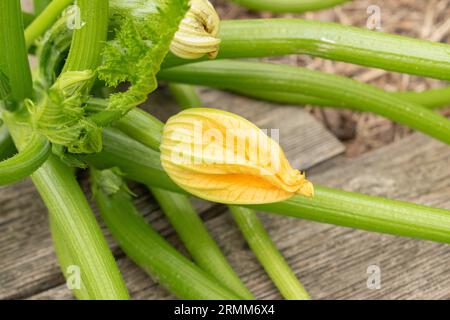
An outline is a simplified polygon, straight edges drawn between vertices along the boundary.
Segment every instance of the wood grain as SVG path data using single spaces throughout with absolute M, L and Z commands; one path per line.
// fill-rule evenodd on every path
M 314 299 L 450 299 L 450 247 L 444 244 L 379 234 L 288 218 L 267 214 L 260 214 L 273 239 Z M 360 158 L 351 160 L 339 158 L 315 167 L 310 173 L 313 181 L 348 190 L 412 201 L 450 209 L 450 147 L 416 133 L 411 137 Z M 279 295 L 240 236 L 239 232 L 228 214 L 221 214 L 207 221 L 207 225 L 238 272 L 259 299 L 279 299 Z M 120 263 L 129 287 L 134 297 L 140 299 L 159 299 L 172 298 L 138 270 L 124 258 Z M 367 289 L 367 269 L 372 264 L 381 268 L 381 290 Z M 70 298 L 70 293 L 63 285 L 31 298 Z
M 45 208 L 29 180 L 0 190 L 0 299 L 24 298 L 32 296 L 52 298 L 68 298 L 72 296 L 65 288 L 53 251 Z M 275 106 L 271 104 L 256 101 L 213 90 L 202 89 L 202 96 L 206 105 L 229 110 L 240 114 L 252 120 L 264 129 L 280 129 L 280 142 L 286 150 L 286 154 L 296 167 L 305 169 L 344 152 L 343 146 L 312 117 L 302 109 L 295 107 Z M 253 271 L 260 268 L 248 250 L 237 229 L 233 227 L 228 215 L 223 214 L 224 209 L 202 201 L 196 201 L 196 206 L 221 244 L 227 242 L 226 252 L 231 253 L 230 260 L 234 261 L 236 268 L 248 259 Z M 126 275 L 127 280 L 135 298 L 166 297 L 167 293 L 161 289 L 156 290 L 150 279 L 125 258 L 105 229 L 111 247 Z M 183 249 L 173 231 L 145 189 L 138 186 L 136 203 L 139 209 L 147 218 L 150 223 L 180 249 Z M 154 95 L 147 108 L 164 120 L 178 109 L 164 91 L 162 94 Z M 86 179 L 81 179 L 88 198 L 91 198 Z M 271 285 L 264 273 L 260 274 L 266 285 Z M 227 246 L 231 243 L 239 244 L 238 249 L 234 246 Z M 235 257 L 236 252 L 247 258 Z M 233 238 L 224 238 L 225 233 Z M 261 281 L 253 280 L 255 284 Z

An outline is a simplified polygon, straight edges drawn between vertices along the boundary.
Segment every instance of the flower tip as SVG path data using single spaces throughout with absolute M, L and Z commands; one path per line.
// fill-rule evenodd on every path
M 169 119 L 164 128 L 161 146 L 161 164 L 171 179 L 183 189 L 197 197 L 220 203 L 241 205 L 272 203 L 287 200 L 296 194 L 300 194 L 308 197 L 314 197 L 314 188 L 312 183 L 307 180 L 304 173 L 294 169 L 290 165 L 278 143 L 265 134 L 262 130 L 247 120 L 237 115 L 220 110 L 203 108 L 195 108 L 183 111 Z
M 171 52 L 177 56 L 184 59 L 197 59 L 207 55 L 210 59 L 214 59 L 218 54 L 221 41 L 218 37 L 220 19 L 212 4 L 207 0 L 190 0 L 190 8 L 184 19 L 181 22 L 178 30 L 175 35 L 170 47 Z
M 301 186 L 297 192 L 297 194 L 312 198 L 313 197 L 314 197 L 315 190 L 314 192 L 314 186 L 311 181 L 305 180 L 305 183 L 301 185 Z

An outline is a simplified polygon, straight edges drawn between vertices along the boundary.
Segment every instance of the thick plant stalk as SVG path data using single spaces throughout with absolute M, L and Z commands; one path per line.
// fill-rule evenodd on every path
M 77 256 L 73 259 L 75 267 L 79 267 L 81 279 L 86 291 L 81 297 L 97 300 L 106 299 L 128 299 L 128 292 L 117 266 L 89 205 L 76 179 L 72 170 L 55 157 L 51 155 L 45 163 L 31 177 L 49 211 L 50 218 L 58 227 L 58 239 L 64 243 L 70 253 Z M 13 119 L 5 118 L 16 145 L 20 148 L 24 145 L 25 137 L 30 133 L 15 125 Z M 73 293 L 78 296 L 76 288 Z
M 90 0 L 78 0 L 77 4 L 81 14 L 81 19 L 86 24 L 80 29 L 75 29 L 70 50 L 62 72 L 69 71 L 73 71 L 94 70 L 98 65 L 100 61 L 103 48 L 107 37 L 108 19 L 108 15 L 109 5 L 108 0 L 98 0 L 94 1 Z
M 311 198 L 296 196 L 284 202 L 249 207 L 253 209 L 309 220 L 396 235 L 450 243 L 450 211 L 401 201 L 392 200 L 350 192 L 346 192 L 321 186 L 315 184 L 315 196 Z M 110 130 L 105 130 L 104 139 L 104 150 L 100 153 L 84 157 L 86 161 L 101 168 L 119 167 L 129 178 L 147 185 L 165 189 L 171 191 L 185 193 L 178 186 L 173 183 L 161 167 L 159 153 L 116 131 Z
M 406 202 L 398 201 L 338 190 L 316 185 L 315 189 L 316 193 L 314 199 L 306 199 L 302 197 L 296 196 L 287 201 L 281 203 L 256 206 L 252 208 L 259 210 L 300 218 L 371 231 L 431 240 L 441 242 L 450 243 L 450 210 L 429 207 Z
M 10 91 L 6 99 L 18 102 L 24 99 L 32 96 L 32 90 L 31 73 L 28 61 L 23 31 L 23 18 L 19 0 L 1 0 L 0 5 L 0 76 L 5 76 L 7 80 L 7 86 Z M 3 96 L 0 99 L 5 99 Z
M 103 219 L 111 232 L 122 248 L 133 261 L 165 287 L 182 299 L 193 299 L 197 300 L 206 299 L 218 300 L 239 299 L 239 297 L 224 287 L 213 277 L 199 268 L 176 250 L 153 229 L 147 223 L 139 214 L 133 204 L 129 195 L 122 189 L 113 194 L 109 194 L 103 190 L 101 186 L 95 186 L 97 182 L 94 182 L 94 195 Z M 93 174 L 94 181 L 98 178 L 98 172 Z
M 288 92 L 277 91 L 259 90 L 231 89 L 231 91 L 250 97 L 278 103 L 289 104 L 304 105 L 309 104 L 318 106 L 340 108 L 353 108 L 344 102 L 306 95 L 304 94 Z M 445 87 L 443 88 L 431 89 L 420 92 L 392 92 L 390 94 L 396 97 L 412 103 L 418 104 L 429 109 L 437 109 L 448 106 L 450 105 L 450 87 Z
M 0 52 L 0 84 L 2 91 L 0 99 L 7 99 L 16 103 L 20 103 L 24 99 L 31 97 L 32 91 L 31 74 L 28 62 L 23 33 L 23 25 L 21 8 L 19 0 L 6 0 L 0 2 L 0 48 L 4 48 Z M 4 185 L 18 181 L 28 176 L 41 166 L 47 158 L 50 152 L 50 145 L 48 141 L 39 135 L 32 134 L 30 140 L 19 149 L 20 153 L 4 161 L 0 162 L 0 185 Z M 7 139 L 7 133 L 4 133 L 3 139 Z M 5 110 L 4 118 L 9 117 Z M 0 107 L 3 107 L 5 103 L 3 101 Z
M 39 14 L 43 11 L 44 11 L 47 6 L 53 1 L 51 0 L 33 0 L 34 8 L 34 13 L 38 15 Z
M 50 219 L 57 227 L 58 232 L 57 239 L 62 242 L 69 253 L 60 260 L 65 263 L 70 258 L 76 263 L 80 270 L 81 281 L 86 292 L 80 295 L 74 290 L 75 295 L 83 298 L 96 299 L 128 299 L 129 295 L 117 266 L 85 197 L 73 174 L 72 170 L 58 160 L 55 156 L 51 155 L 41 168 L 32 175 L 32 179 L 46 205 L 49 210 Z M 83 49 L 88 45 L 94 45 L 88 52 L 91 54 L 82 58 L 70 58 L 71 53 L 65 67 L 71 70 L 96 69 L 96 61 L 100 54 L 102 41 L 106 40 L 106 31 L 102 39 L 100 35 L 102 30 L 106 30 L 107 24 L 107 20 L 95 18 L 108 11 L 108 2 L 104 0 L 95 1 L 79 0 L 80 12 L 91 12 L 85 18 L 86 23 L 91 27 L 76 31 L 70 52 L 83 55 Z M 24 138 L 27 134 L 26 129 L 16 125 L 14 119 L 6 117 L 6 123 L 19 149 L 24 146 Z M 101 44 L 93 43 L 98 40 Z M 85 32 L 91 30 L 92 34 Z M 93 52 L 93 48 L 98 51 Z
M 195 91 L 195 88 L 190 85 L 170 83 L 169 85 L 169 89 L 172 94 L 175 98 L 179 106 L 183 109 L 202 107 L 202 103 L 198 95 Z
M 393 94 L 400 98 L 420 105 L 430 109 L 436 109 L 448 106 L 450 105 L 450 87 L 439 88 L 426 90 L 421 92 L 398 92 Z
M 196 263 L 205 271 L 216 279 L 223 285 L 240 297 L 246 299 L 254 299 L 253 295 L 249 291 L 242 282 L 229 264 L 222 252 L 208 232 L 198 214 L 192 206 L 187 196 L 156 188 L 149 187 L 152 193 L 160 205 L 163 211 L 168 218 Z
M 24 28 L 28 27 L 31 24 L 35 17 L 34 14 L 26 12 L 22 12 L 23 18 L 23 24 Z
M 48 140 L 39 134 L 32 134 L 28 142 L 24 143 L 22 148 L 19 148 L 20 152 L 16 155 L 1 162 L 0 163 L 0 186 L 4 186 L 24 179 L 41 167 L 48 158 L 51 152 L 51 146 Z
M 17 152 L 13 141 L 6 126 L 2 125 L 0 128 L 0 161 L 2 161 L 11 157 Z M 1 162 L 0 165 L 1 167 Z
M 37 7 L 35 1 L 35 7 L 38 11 L 34 14 L 39 14 L 26 29 L 25 32 L 26 45 L 29 47 L 42 35 L 44 34 L 46 30 L 50 28 L 53 23 L 54 23 L 65 8 L 74 2 L 74 0 L 53 0 L 47 5 L 48 1 L 38 1 Z
M 114 167 L 119 167 L 126 175 L 130 180 L 136 181 L 146 185 L 179 193 L 184 193 L 167 175 L 163 169 L 160 162 L 160 153 L 133 139 L 117 129 L 108 128 L 103 130 L 103 150 L 99 153 L 79 156 L 80 159 L 97 168 L 102 169 L 106 169 Z
M 41 169 L 32 175 L 32 179 L 47 207 L 52 218 L 60 228 L 61 236 L 69 251 L 76 253 L 75 263 L 80 268 L 82 283 L 86 288 L 87 294 L 82 297 L 94 300 L 121 300 L 129 298 L 128 292 L 117 266 L 92 212 L 71 170 L 52 155 Z M 73 295 L 78 296 L 76 288 Z
M 436 113 L 417 104 L 403 100 L 372 86 L 339 76 L 311 70 L 304 68 L 297 68 L 283 65 L 264 63 L 224 60 L 203 62 L 171 68 L 161 71 L 159 75 L 160 79 L 227 89 L 240 89 L 279 91 L 305 94 L 317 97 L 324 97 L 335 100 L 342 104 L 355 110 L 372 112 L 427 134 L 450 145 L 450 120 Z
M 285 298 L 289 300 L 309 300 L 310 297 L 277 248 L 254 211 L 248 208 L 233 206 L 229 206 L 235 220 L 247 241 L 250 247 L 272 280 Z
M 239 278 L 230 265 L 211 236 L 209 234 L 203 223 L 187 197 L 181 194 L 170 192 L 156 188 L 149 187 L 164 212 L 179 235 L 184 244 L 196 263 L 204 270 L 214 277 L 224 285 L 242 298 L 249 299 L 253 299 L 252 295 Z M 144 111 L 139 109 L 133 109 L 123 118 L 117 122 L 116 126 L 128 135 L 143 144 L 155 150 L 159 150 L 163 125 L 159 120 L 151 116 Z M 91 99 L 88 109 L 94 111 L 98 111 L 103 109 L 108 105 L 103 99 Z
M 140 137 L 140 142 L 155 150 L 159 150 L 163 127 L 161 121 L 155 117 L 149 116 L 149 114 L 143 110 L 138 108 L 134 108 L 127 113 L 124 117 L 117 121 L 115 127 L 126 133 L 132 137 Z M 85 109 L 91 112 L 100 112 L 108 107 L 108 100 L 97 98 L 90 98 Z
M 67 285 L 72 288 L 72 292 L 77 299 L 82 300 L 88 300 L 92 299 L 91 294 L 81 279 L 74 278 L 78 270 L 80 271 L 82 270 L 77 268 L 80 266 L 80 262 L 77 257 L 78 257 L 77 253 L 72 251 L 70 247 L 66 245 L 66 242 L 64 234 L 60 229 L 62 229 L 54 222 L 53 214 L 49 214 L 49 221 L 52 238 L 56 255 L 62 272 L 67 280 Z
M 262 11 L 270 11 L 279 13 L 294 12 L 298 12 L 315 11 L 320 10 L 325 8 L 329 8 L 350 1 L 348 0 L 283 0 L 231 0 L 238 4 L 253 10 Z
M 250 20 L 237 20 L 221 21 L 219 37 L 222 41 L 217 59 L 277 56 L 295 54 L 306 54 L 323 58 L 340 61 L 393 71 L 446 80 L 450 80 L 450 46 L 446 44 L 416 39 L 333 23 L 298 19 L 254 19 Z M 179 64 L 191 63 L 191 60 L 185 60 L 177 58 L 172 55 L 167 57 L 165 67 L 169 67 Z
M 275 246 L 266 230 L 254 211 L 246 208 L 235 206 L 228 206 L 233 215 L 238 226 L 241 230 L 248 243 L 262 265 L 282 294 L 287 299 L 302 300 L 310 298 L 306 291 L 295 276 L 291 269 Z M 200 98 L 195 91 L 195 87 L 187 85 L 173 84 L 169 84 L 170 91 L 173 93 L 179 105 L 184 109 L 195 107 L 201 107 L 202 105 Z

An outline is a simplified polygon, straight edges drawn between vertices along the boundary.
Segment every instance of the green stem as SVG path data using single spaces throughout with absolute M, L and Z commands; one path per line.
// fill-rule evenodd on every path
M 285 298 L 291 300 L 309 300 L 310 297 L 289 266 L 274 244 L 266 230 L 254 211 L 248 208 L 233 206 L 229 206 L 236 222 L 251 248 L 266 271 L 277 287 Z
M 270 237 L 254 211 L 246 208 L 234 206 L 229 206 L 230 210 L 233 214 L 237 224 L 243 233 L 252 250 L 255 254 L 260 262 L 282 294 L 287 299 L 309 299 L 309 296 L 292 271 L 270 238 Z M 195 90 L 195 87 L 187 85 L 169 84 L 170 89 L 178 103 L 182 108 L 199 107 L 203 106 Z
M 208 232 L 199 216 L 186 196 L 150 187 L 151 191 L 182 240 L 184 244 L 196 263 L 204 270 L 214 277 L 227 287 L 235 292 L 241 297 L 247 299 L 253 299 L 252 295 L 245 286 L 236 274 L 223 255 L 215 242 Z M 128 114 L 117 122 L 115 126 L 140 143 L 133 144 L 139 148 L 143 144 L 158 151 L 161 139 L 161 134 L 163 127 L 163 123 L 142 110 L 138 109 L 132 109 Z M 106 100 L 98 99 L 91 99 L 88 108 L 89 111 L 100 111 L 107 107 L 108 104 Z M 104 137 L 110 141 L 111 133 L 119 139 L 124 135 L 117 132 L 106 130 Z M 139 157 L 145 160 L 145 149 Z M 133 165 L 131 162 L 128 170 L 132 170 Z M 138 169 L 134 174 L 139 175 L 141 174 Z M 104 152 L 108 152 L 110 145 Z
M 325 8 L 329 8 L 350 1 L 348 0 L 283 0 L 231 0 L 238 4 L 253 10 L 262 11 L 270 11 L 279 13 L 294 12 L 298 12 L 315 11 L 320 10 Z
M 295 196 L 289 200 L 278 203 L 249 207 L 253 209 L 310 220 L 390 234 L 450 243 L 450 211 L 436 208 L 404 202 L 337 190 L 315 185 L 315 197 L 311 199 L 300 196 Z M 121 133 L 105 130 L 104 149 L 101 153 L 89 156 L 84 159 L 102 168 L 119 167 L 131 179 L 147 185 L 181 193 L 186 193 L 173 183 L 161 167 L 159 153 L 141 144 Z
M 202 107 L 203 105 L 200 99 L 193 86 L 189 85 L 170 83 L 169 85 L 169 89 L 172 94 L 180 107 L 183 109 Z
M 46 32 L 56 20 L 66 7 L 73 3 L 75 0 L 52 0 L 48 6 L 44 3 L 40 4 L 40 2 L 37 6 L 35 1 L 35 6 L 37 9 L 36 15 L 38 15 L 29 26 L 25 29 L 25 34 L 26 44 L 29 48 L 34 42 L 36 40 Z M 90 1 L 94 3 L 98 1 Z M 48 2 L 47 0 L 42 2 Z
M 342 108 L 353 108 L 343 102 L 297 93 L 278 91 L 261 90 L 251 89 L 231 89 L 231 91 L 253 98 L 279 103 L 294 105 L 311 105 L 327 107 Z M 450 105 L 450 87 L 445 87 L 443 88 L 431 89 L 420 92 L 395 92 L 389 93 L 392 95 L 403 100 L 420 105 L 429 109 L 438 109 Z
M 160 79 L 185 83 L 210 86 L 227 89 L 240 89 L 278 91 L 311 95 L 337 101 L 341 104 L 356 110 L 372 112 L 427 134 L 446 143 L 450 144 L 450 120 L 436 113 L 417 104 L 406 101 L 387 93 L 381 89 L 343 77 L 307 69 L 275 64 L 253 62 L 222 60 L 195 63 L 163 70 L 159 74 Z
M 150 187 L 152 193 L 181 239 L 194 260 L 200 267 L 226 287 L 234 292 L 243 299 L 254 299 L 253 295 L 248 290 L 231 267 L 214 240 L 209 234 L 202 221 L 190 202 L 188 197 L 184 195 Z
M 109 7 L 108 0 L 78 0 L 77 2 L 81 15 L 81 19 L 84 23 L 81 28 L 74 31 L 72 42 L 68 57 L 64 66 L 63 71 L 72 71 L 95 70 L 100 62 L 102 51 L 106 40 L 109 17 L 108 13 Z
M 34 12 L 37 16 L 38 15 L 45 10 L 46 7 L 51 3 L 52 3 L 52 0 L 35 0 L 33 1 L 34 7 Z
M 159 150 L 159 147 L 161 139 L 163 126 L 160 120 L 152 116 L 143 110 L 138 108 L 134 108 L 128 112 L 125 116 L 116 123 L 115 126 L 122 131 L 128 133 L 126 134 L 132 137 L 139 137 L 139 141 L 144 144 L 155 150 Z M 97 113 L 104 110 L 108 107 L 108 100 L 96 98 L 90 98 L 86 109 L 87 111 Z
M 11 157 L 17 152 L 13 141 L 6 126 L 1 124 L 0 129 L 0 161 L 2 161 Z
M 397 235 L 431 240 L 441 242 L 450 243 L 450 210 L 434 208 L 411 203 L 370 196 L 338 190 L 316 185 L 314 199 L 309 199 L 299 196 L 295 196 L 289 200 L 279 203 L 253 206 L 254 209 L 310 220 L 366 230 Z
M 117 129 L 107 128 L 103 130 L 103 150 L 99 153 L 79 156 L 80 159 L 97 168 L 102 169 L 106 169 L 114 167 L 119 167 L 126 175 L 128 179 L 150 186 L 163 189 L 174 192 L 183 193 L 182 189 L 177 186 L 173 182 L 167 175 L 161 165 L 160 158 L 160 153 L 152 149 L 133 139 Z
M 450 87 L 439 88 L 426 90 L 422 92 L 400 92 L 392 93 L 396 96 L 407 101 L 422 105 L 423 106 L 430 109 L 436 109 L 448 106 L 450 105 Z
M 84 282 L 76 278 L 77 267 L 81 265 L 76 252 L 72 252 L 70 248 L 66 244 L 65 236 L 61 229 L 55 222 L 53 216 L 55 215 L 50 213 L 49 218 L 49 223 L 53 242 L 56 255 L 62 272 L 64 276 L 67 280 L 67 284 L 70 284 L 72 292 L 77 299 L 82 300 L 87 300 L 91 299 L 91 295 L 84 284 Z
M 24 28 L 28 27 L 33 21 L 35 17 L 35 15 L 31 13 L 26 12 L 22 12 L 23 18 L 23 22 Z
M 197 300 L 206 299 L 220 300 L 239 299 L 236 295 L 220 285 L 217 280 L 199 268 L 176 250 L 153 229 L 145 221 L 136 210 L 129 196 L 125 191 L 121 190 L 113 194 L 109 194 L 97 185 L 99 172 L 93 173 L 94 184 L 94 195 L 103 219 L 114 237 L 128 256 L 138 265 L 156 279 L 161 284 L 180 298 Z
M 9 98 L 14 101 L 19 102 L 26 98 L 32 97 L 32 84 L 31 73 L 29 65 L 23 30 L 23 20 L 21 8 L 19 0 L 2 0 L 0 3 L 0 66 L 0 74 L 4 74 L 7 78 L 9 90 L 11 90 Z
M 151 190 L 167 215 L 194 259 L 201 267 L 238 294 L 247 299 L 253 299 L 254 297 L 242 282 L 227 261 L 214 241 L 211 237 L 200 219 L 190 203 L 187 197 L 174 193 L 152 188 Z M 200 107 L 202 104 L 198 96 L 192 86 L 176 85 L 169 85 L 171 91 L 175 96 L 177 101 L 182 108 Z M 144 137 L 151 135 L 152 131 L 146 131 L 144 136 L 138 135 L 130 135 L 135 139 L 143 143 L 153 137 Z M 151 126 L 153 117 L 145 112 L 147 120 Z M 130 127 L 133 122 L 126 118 L 120 122 L 129 122 Z M 161 132 L 164 124 L 160 121 Z M 159 147 L 161 140 L 158 140 Z M 159 150 L 158 146 L 155 150 Z
M 275 56 L 294 54 L 305 54 L 333 60 L 343 61 L 355 64 L 446 80 L 450 80 L 450 46 L 446 44 L 416 39 L 333 23 L 298 19 L 255 19 L 251 20 L 229 20 L 221 23 L 219 36 L 222 40 L 218 58 L 241 58 Z M 191 63 L 191 60 L 184 60 L 171 55 L 166 58 L 165 67 L 181 64 Z
M 24 143 L 18 154 L 1 162 L 0 163 L 0 186 L 4 186 L 24 179 L 41 167 L 48 158 L 51 152 L 51 146 L 48 140 L 39 134 L 32 134 L 28 142 Z
M 47 161 L 31 176 L 34 183 L 49 211 L 50 218 L 58 228 L 59 235 L 70 254 L 76 255 L 75 263 L 80 269 L 81 280 L 87 292 L 83 295 L 88 295 L 90 299 L 129 299 L 128 292 L 111 252 L 92 211 L 74 175 L 73 171 L 51 154 Z M 7 124 L 15 142 L 19 149 L 24 146 L 24 142 L 29 132 L 25 128 L 15 125 L 13 119 L 6 118 Z M 78 295 L 75 290 L 74 294 Z

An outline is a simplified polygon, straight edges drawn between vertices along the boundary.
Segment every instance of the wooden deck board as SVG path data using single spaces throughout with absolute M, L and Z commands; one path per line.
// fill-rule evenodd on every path
M 450 245 L 356 230 L 267 214 L 261 215 L 273 239 L 314 299 L 450 299 Z M 416 134 L 409 138 L 356 159 L 336 159 L 310 170 L 312 180 L 335 187 L 421 203 L 450 209 L 450 148 L 420 134 Z M 279 299 L 280 295 L 271 283 L 245 244 L 229 215 L 221 214 L 207 221 L 207 226 L 218 240 L 232 264 L 258 298 L 263 299 L 272 298 Z M 138 271 L 136 267 L 123 258 L 119 262 L 134 298 L 173 298 Z M 367 289 L 367 268 L 371 265 L 378 265 L 381 269 L 381 290 Z M 63 285 L 31 298 L 70 298 L 70 293 Z
M 53 252 L 45 207 L 30 182 L 26 181 L 0 190 L 0 298 L 4 299 L 33 297 L 62 298 L 70 298 L 71 294 L 66 289 Z M 280 141 L 295 166 L 305 169 L 335 156 L 343 152 L 343 146 L 326 130 L 304 110 L 294 107 L 283 107 L 239 97 L 213 90 L 202 90 L 202 96 L 206 105 L 233 111 L 247 117 L 263 128 L 280 129 Z M 205 215 L 205 211 L 211 208 L 211 204 L 196 200 L 196 206 L 206 219 L 208 226 L 220 244 L 224 244 L 223 249 L 244 279 L 262 295 L 266 292 L 273 292 L 273 286 L 263 272 L 255 273 L 251 270 L 260 270 L 259 266 L 232 222 L 229 215 L 218 214 L 225 211 L 222 206 L 216 206 Z M 121 266 L 134 297 L 138 298 L 167 297 L 167 293 L 162 288 L 155 289 L 154 283 L 123 256 L 114 241 L 108 236 L 109 243 Z M 137 188 L 139 196 L 136 200 L 139 209 L 148 219 L 151 224 L 179 248 L 181 247 L 176 236 L 148 194 L 141 188 Z M 163 93 L 154 97 L 150 102 L 149 109 L 164 119 L 176 111 L 175 104 Z M 87 183 L 83 179 L 83 185 L 90 199 Z M 304 223 L 299 220 L 294 223 Z

